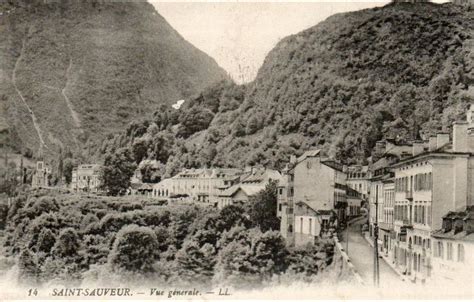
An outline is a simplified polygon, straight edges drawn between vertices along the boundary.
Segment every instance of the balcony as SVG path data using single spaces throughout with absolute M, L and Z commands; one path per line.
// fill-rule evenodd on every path
M 403 226 L 408 227 L 412 227 L 413 224 L 411 220 L 409 219 L 403 219 Z

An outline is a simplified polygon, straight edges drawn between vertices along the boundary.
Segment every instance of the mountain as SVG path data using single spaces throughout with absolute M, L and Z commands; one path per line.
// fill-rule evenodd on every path
M 162 104 L 172 104 L 181 99 L 188 99 L 205 88 L 228 77 L 215 61 L 182 38 L 148 2 L 90 0 L 86 1 L 74 0 L 51 1 L 47 0 L 24 1 L 5 1 L 0 4 L 0 115 L 0 143 L 10 144 L 14 149 L 37 155 L 53 155 L 65 149 L 77 154 L 91 149 L 108 136 L 123 129 L 132 121 L 148 118 Z
M 153 165 L 156 174 L 170 175 L 181 167 L 216 166 L 237 166 L 260 164 L 282 169 L 290 154 L 300 154 L 307 148 L 320 148 L 327 154 L 346 163 L 365 163 L 370 156 L 376 141 L 383 138 L 391 138 L 400 142 L 421 139 L 439 130 L 448 130 L 453 120 L 461 117 L 469 103 L 474 102 L 474 45 L 473 41 L 474 11 L 453 4 L 409 3 L 393 3 L 383 7 L 335 15 L 315 26 L 295 35 L 285 38 L 269 53 L 254 82 L 240 87 L 232 83 L 222 83 L 206 90 L 194 100 L 184 105 L 179 111 L 157 112 L 153 119 L 128 126 L 128 130 L 104 143 L 100 153 L 112 152 L 118 147 L 131 148 L 138 163 L 142 159 L 156 160 Z

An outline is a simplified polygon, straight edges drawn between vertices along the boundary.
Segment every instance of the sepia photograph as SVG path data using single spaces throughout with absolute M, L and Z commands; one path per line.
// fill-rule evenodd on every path
M 474 299 L 474 0 L 428 1 L 266 1 L 52 0 L 0 0 L 0 301 L 50 300 L 270 300 L 381 300 Z

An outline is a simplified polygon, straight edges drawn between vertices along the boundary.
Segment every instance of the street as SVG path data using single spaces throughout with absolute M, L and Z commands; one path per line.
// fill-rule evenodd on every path
M 374 254 L 374 250 L 373 249 L 363 236 L 361 232 L 361 227 L 367 219 L 363 218 L 349 225 L 349 242 L 347 252 L 351 261 L 360 275 L 367 285 L 373 285 Z M 381 258 L 379 258 L 380 276 L 380 287 L 390 287 L 399 286 L 406 287 L 407 283 L 401 279 L 399 275 Z M 344 231 L 342 245 L 346 250 L 346 231 Z

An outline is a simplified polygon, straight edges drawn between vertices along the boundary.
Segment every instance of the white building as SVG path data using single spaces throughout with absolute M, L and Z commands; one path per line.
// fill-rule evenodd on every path
M 101 182 L 100 176 L 101 166 L 97 164 L 83 164 L 73 169 L 70 187 L 72 191 L 77 192 L 97 192 L 100 190 Z

